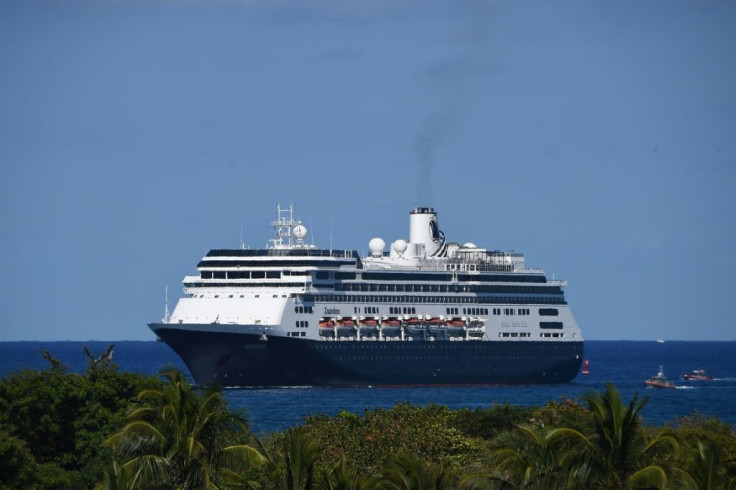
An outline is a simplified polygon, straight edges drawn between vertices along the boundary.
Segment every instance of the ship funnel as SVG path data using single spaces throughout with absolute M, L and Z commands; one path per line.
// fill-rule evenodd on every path
M 436 256 L 443 256 L 445 252 L 445 235 L 439 230 L 437 216 L 433 208 L 423 207 L 416 207 L 410 214 L 410 228 L 409 243 L 417 245 L 423 245 L 427 257 Z M 417 251 L 421 248 L 417 246 Z

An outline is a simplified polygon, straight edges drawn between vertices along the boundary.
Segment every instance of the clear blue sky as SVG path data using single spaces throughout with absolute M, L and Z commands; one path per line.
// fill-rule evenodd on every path
M 702 0 L 536 1 L 318 1 L 6 0 L 0 3 L 0 241 L 0 340 L 92 340 L 155 339 L 145 324 L 162 318 L 165 283 L 174 303 L 183 279 L 210 248 L 238 247 L 242 228 L 247 246 L 265 245 L 276 204 L 294 202 L 317 246 L 365 250 L 374 235 L 389 241 L 408 236 L 408 212 L 416 204 L 435 206 L 448 240 L 525 253 L 528 263 L 569 282 L 567 298 L 587 339 L 736 340 L 734 313 L 736 258 L 736 2 Z

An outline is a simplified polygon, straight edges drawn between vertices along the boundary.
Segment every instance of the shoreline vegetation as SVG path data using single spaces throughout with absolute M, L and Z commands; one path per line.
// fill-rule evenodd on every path
M 499 403 L 482 409 L 453 409 L 440 405 L 397 404 L 390 409 L 378 408 L 359 414 L 343 411 L 334 416 L 318 415 L 305 417 L 303 423 L 280 432 L 257 434 L 250 432 L 247 413 L 231 410 L 218 387 L 196 389 L 175 367 L 162 370 L 158 377 L 120 371 L 112 361 L 113 344 L 97 356 L 84 347 L 88 367 L 83 374 L 72 373 L 46 349 L 40 352 L 49 365 L 46 369 L 18 371 L 0 379 L 0 489 L 285 489 L 620 489 L 637 488 L 708 489 L 736 489 L 736 428 L 699 412 L 662 426 L 645 426 L 639 414 L 646 409 L 647 398 L 635 394 L 631 400 L 622 400 L 615 386 L 609 383 L 576 399 L 563 399 L 532 408 Z

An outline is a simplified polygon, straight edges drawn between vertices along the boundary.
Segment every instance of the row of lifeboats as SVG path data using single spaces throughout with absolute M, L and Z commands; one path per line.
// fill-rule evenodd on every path
M 394 316 L 372 317 L 358 316 L 344 317 L 340 316 L 320 318 L 319 324 L 320 328 L 331 329 L 338 328 L 348 328 L 352 329 L 359 328 L 368 328 L 373 329 L 380 328 L 419 327 L 424 328 L 428 327 L 432 328 L 453 329 L 480 329 L 484 327 L 485 323 L 483 319 L 479 317 L 445 317 L 443 316 L 435 317 L 419 315 L 420 316 Z
M 479 317 L 443 317 L 418 316 L 348 317 L 335 316 L 321 318 L 319 323 L 320 327 L 320 337 L 324 339 L 341 340 L 458 340 L 482 340 L 485 335 L 485 321 Z

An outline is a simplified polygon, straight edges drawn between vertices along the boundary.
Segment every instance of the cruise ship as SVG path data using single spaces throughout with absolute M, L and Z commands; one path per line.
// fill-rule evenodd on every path
M 575 378 L 581 366 L 584 339 L 564 296 L 565 281 L 549 279 L 541 269 L 526 267 L 523 254 L 481 248 L 472 243 L 448 242 L 439 227 L 437 213 L 430 207 L 415 207 L 409 214 L 409 239 L 395 239 L 388 247 L 381 237 L 369 241 L 370 256 L 362 257 L 354 250 L 321 249 L 307 242 L 307 228 L 295 217 L 293 204 L 286 207 L 277 206 L 277 219 L 271 223 L 276 235 L 264 249 L 212 249 L 197 264 L 197 274 L 183 279 L 183 295 L 169 315 L 168 298 L 164 320 L 148 327 L 180 356 L 198 386 L 217 385 L 225 387 L 310 386 L 381 386 L 563 383 Z

